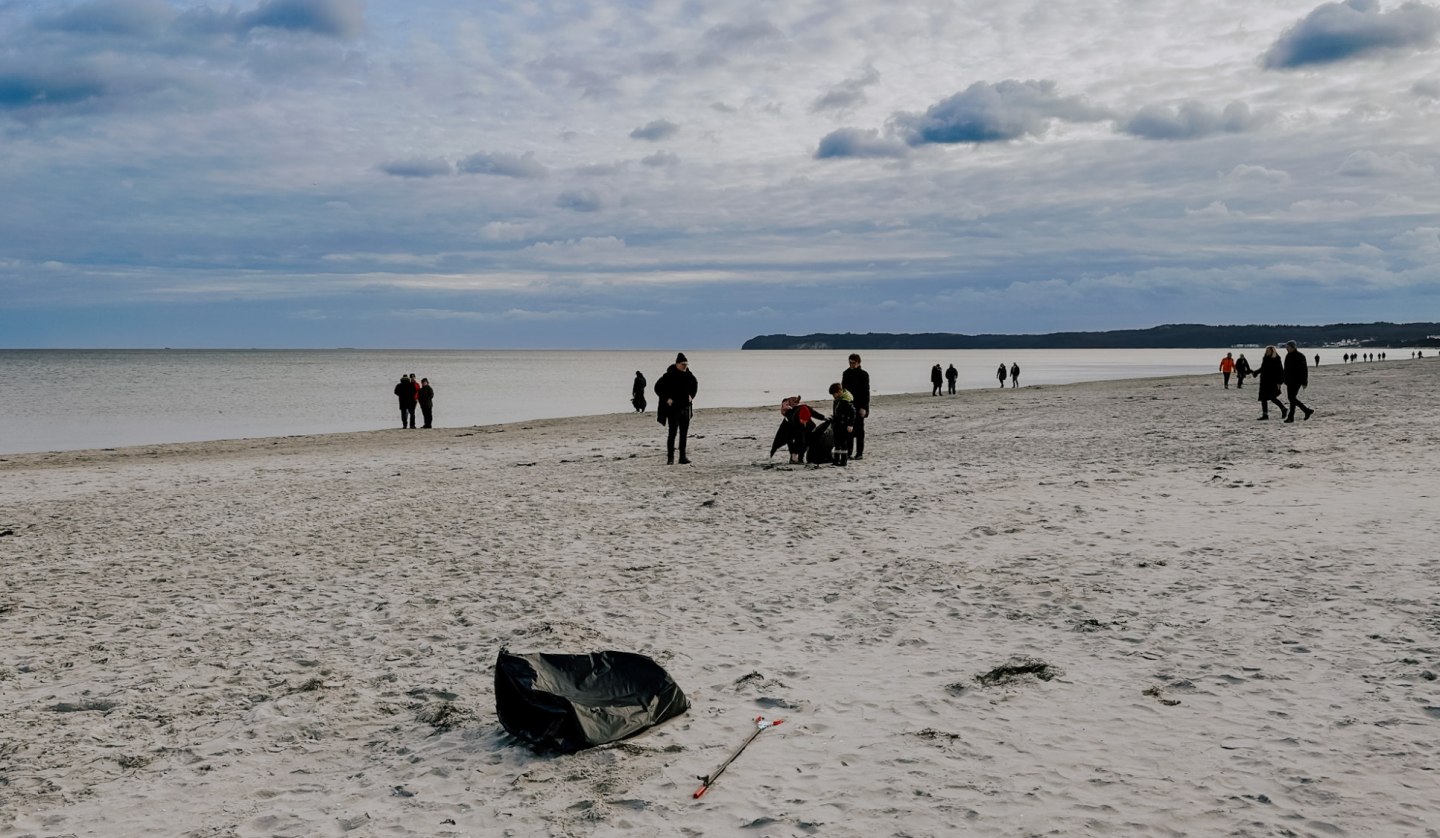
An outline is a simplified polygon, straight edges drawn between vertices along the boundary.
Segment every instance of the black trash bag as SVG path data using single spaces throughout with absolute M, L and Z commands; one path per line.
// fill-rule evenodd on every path
M 805 458 L 808 463 L 815 464 L 827 464 L 831 461 L 834 434 L 831 423 L 828 419 L 809 431 L 806 442 Z
M 582 655 L 536 653 L 519 655 L 500 650 L 495 669 L 495 694 L 498 718 L 507 731 L 536 750 L 568 753 L 630 737 L 684 712 L 690 707 L 685 695 L 661 666 L 642 654 L 608 651 Z

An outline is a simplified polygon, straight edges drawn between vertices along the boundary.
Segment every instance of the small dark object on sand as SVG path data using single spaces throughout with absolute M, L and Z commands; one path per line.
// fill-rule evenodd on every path
M 975 676 L 975 680 L 983 686 L 996 686 L 1012 683 L 1030 674 L 1042 681 L 1050 681 L 1060 673 L 1054 667 L 1036 658 L 1020 656 L 1012 658 L 1008 662 L 989 671 Z

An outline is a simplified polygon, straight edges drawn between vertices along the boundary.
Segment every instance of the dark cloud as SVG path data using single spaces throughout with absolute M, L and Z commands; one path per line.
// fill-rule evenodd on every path
M 1263 67 L 1274 69 L 1286 69 L 1310 65 L 1331 63 L 1396 49 L 1426 49 L 1434 46 L 1440 30 L 1440 10 L 1417 2 L 1408 2 L 1389 12 L 1382 12 L 1376 0 L 1345 0 L 1345 2 L 1323 4 L 1282 34 L 1262 58 Z
M 906 144 L 897 140 L 881 137 L 876 129 L 841 128 L 822 138 L 814 155 L 815 159 L 848 158 L 901 158 L 908 154 L 909 148 Z
M 162 0 L 113 0 L 109 2 L 85 3 L 57 13 L 40 17 L 35 24 L 38 29 L 67 32 L 97 34 L 138 38 L 152 38 L 160 35 L 176 17 L 176 11 Z
M 912 146 L 931 144 L 1004 142 L 1027 136 L 1042 136 L 1054 119 L 1073 122 L 1093 122 L 1111 118 L 1104 110 L 1091 105 L 1081 96 L 1058 96 L 1055 82 L 1048 80 L 1005 80 L 997 83 L 977 82 L 966 89 L 930 107 L 924 114 L 898 113 L 891 120 L 892 131 Z
M 462 159 L 457 165 L 460 172 L 468 174 L 481 174 L 526 179 L 536 179 L 545 177 L 549 170 L 535 158 L 533 152 L 517 155 L 500 152 L 481 152 Z
M 631 131 L 629 136 L 633 139 L 652 141 L 658 141 L 674 135 L 679 131 L 679 126 L 664 119 L 658 119 Z
M 1188 101 L 1175 106 L 1153 104 L 1145 106 L 1119 128 L 1122 132 L 1147 139 L 1164 140 L 1189 140 L 1220 133 L 1242 133 L 1257 127 L 1263 120 L 1253 114 L 1244 102 L 1232 102 L 1220 112 L 1198 101 Z
M 437 158 L 413 158 L 409 159 L 386 162 L 379 165 L 380 171 L 393 176 L 409 178 L 425 178 L 448 175 L 454 170 L 448 161 Z
M 269 0 L 251 12 L 240 16 L 239 21 L 243 29 L 268 28 L 311 33 L 334 38 L 349 39 L 359 36 L 364 31 L 364 6 L 360 0 Z
M 665 167 L 678 165 L 680 161 L 679 157 L 673 153 L 662 151 L 658 151 L 641 159 L 642 164 L 649 167 Z
M 867 66 L 861 77 L 846 80 L 817 98 L 811 107 L 811 111 L 842 110 L 864 103 L 866 99 L 864 89 L 879 82 L 880 74 L 873 66 Z
M 581 189 L 561 193 L 556 200 L 556 206 L 561 208 L 579 212 L 597 212 L 604 206 L 597 193 L 589 189 Z
M 705 39 L 712 48 L 727 52 L 743 52 L 768 42 L 785 40 L 785 35 L 772 23 L 763 20 L 740 24 L 723 24 L 710 28 L 705 34 Z
M 101 98 L 111 91 L 110 85 L 102 74 L 78 67 L 63 67 L 8 70 L 0 68 L 0 109 L 18 109 L 36 107 L 72 105 Z

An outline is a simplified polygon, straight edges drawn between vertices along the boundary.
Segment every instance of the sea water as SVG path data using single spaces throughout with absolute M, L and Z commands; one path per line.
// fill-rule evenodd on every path
M 654 383 L 674 359 L 675 351 L 311 350 L 0 350 L 0 376 L 7 394 L 0 402 L 0 453 L 70 450 L 171 442 L 340 432 L 400 427 L 394 387 L 404 373 L 428 377 L 435 390 L 435 425 L 445 428 L 570 416 L 627 413 L 635 371 L 645 374 L 650 411 L 655 410 Z M 907 350 L 862 352 L 874 394 L 930 392 L 930 367 L 955 365 L 962 389 L 997 388 L 996 366 L 1019 363 L 1021 386 L 1215 372 L 1226 349 L 1084 350 Z M 828 385 L 840 379 L 849 352 L 824 350 L 750 351 L 685 349 L 699 384 L 696 408 L 770 405 L 796 393 L 814 402 L 826 401 Z M 1337 350 L 1323 350 L 1328 362 L 1339 362 Z M 1261 350 L 1248 353 L 1257 366 Z

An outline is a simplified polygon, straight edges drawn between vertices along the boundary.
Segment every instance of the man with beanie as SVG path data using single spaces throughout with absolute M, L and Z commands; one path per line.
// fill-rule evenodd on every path
M 870 383 L 868 372 L 861 368 L 861 356 L 853 352 L 848 358 L 849 366 L 842 374 L 841 385 L 852 397 L 855 410 L 854 429 L 852 436 L 854 450 L 853 459 L 858 460 L 863 459 L 865 443 L 865 426 L 870 407 Z
M 415 416 L 417 397 L 417 385 L 406 375 L 402 375 L 399 382 L 394 389 L 394 393 L 397 397 L 403 429 L 415 429 Z
M 691 417 L 693 400 L 698 391 L 698 381 L 688 367 L 688 360 L 683 352 L 677 354 L 675 361 L 656 382 L 654 390 L 658 398 L 657 409 L 657 421 L 668 425 L 667 442 L 667 464 L 674 465 L 677 437 L 680 464 L 690 464 L 686 451 L 689 421 Z

